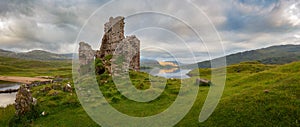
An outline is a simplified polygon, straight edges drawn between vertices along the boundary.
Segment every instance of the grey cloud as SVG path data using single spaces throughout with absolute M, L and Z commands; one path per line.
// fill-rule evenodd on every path
M 106 0 L 91 0 L 89 1 L 77 0 L 0 0 L 0 22 L 6 22 L 7 28 L 1 29 L 0 23 L 0 42 L 1 48 L 7 49 L 18 50 L 42 49 L 56 52 L 72 52 L 74 49 L 74 42 L 82 26 L 94 10 L 110 1 Z M 189 25 L 197 27 L 193 28 L 206 38 L 205 43 L 201 40 L 182 22 L 169 16 L 149 13 L 148 14 L 134 15 L 126 19 L 126 35 L 135 34 L 141 39 L 142 47 L 154 46 L 169 50 L 179 58 L 190 58 L 190 49 L 194 52 L 199 61 L 206 58 L 208 53 L 214 57 L 218 56 L 217 52 L 222 49 L 214 45 L 218 44 L 216 35 L 212 30 L 209 23 L 199 10 L 194 9 L 192 13 L 186 14 L 185 8 L 193 8 L 182 4 L 180 0 L 168 4 L 167 1 L 146 0 L 132 3 L 128 6 L 119 5 L 119 8 L 107 11 L 99 12 L 101 14 L 96 15 L 82 32 L 82 34 L 78 41 L 85 41 L 91 43 L 95 49 L 100 46 L 99 42 L 103 34 L 103 23 L 107 21 L 109 16 L 123 15 L 115 12 L 121 11 L 133 13 L 144 8 L 151 10 L 156 10 L 163 9 L 173 14 L 177 14 L 189 20 Z M 300 6 L 297 0 L 278 0 L 262 1 L 252 0 L 248 1 L 242 0 L 231 0 L 227 1 L 221 0 L 188 0 L 203 10 L 203 11 L 210 19 L 223 39 L 225 49 L 227 53 L 232 53 L 245 50 L 254 49 L 278 44 L 295 43 L 299 42 L 299 39 L 295 38 L 295 34 L 300 35 L 300 19 L 298 24 L 297 19 L 293 19 L 293 16 L 300 18 Z M 159 55 L 158 51 L 150 51 L 149 56 Z M 186 42 L 185 45 L 179 37 L 183 38 Z M 103 14 L 107 17 L 98 17 Z M 152 27 L 163 28 L 165 29 L 156 29 Z M 295 9 L 290 9 L 293 4 Z M 206 50 L 206 45 L 210 51 Z M 163 55 L 161 57 L 169 57 Z M 178 34 L 178 36 L 173 35 Z
M 238 0 L 234 0 L 232 8 L 228 10 L 225 14 L 227 18 L 226 22 L 223 25 L 223 29 L 227 30 L 231 30 L 241 32 L 250 33 L 248 34 L 255 33 L 268 33 L 266 32 L 272 33 L 270 32 L 274 33 L 283 32 L 292 29 L 299 29 L 299 27 L 294 27 L 294 25 L 289 22 L 284 16 L 286 12 L 291 5 L 296 3 L 296 1 L 290 2 L 292 1 L 280 0 L 282 1 L 277 0 L 263 1 L 247 2 Z
M 51 0 L 24 0 L 20 1 L 16 0 L 10 1 L 1 1 L 0 17 L 2 22 L 6 22 L 8 28 L 3 30 L 0 29 L 1 48 L 20 50 L 40 49 L 49 50 L 55 52 L 63 52 L 61 51 L 72 52 L 73 49 L 64 50 L 63 46 L 67 45 L 71 45 L 75 40 L 78 33 L 85 20 L 91 13 L 95 9 L 107 1 L 92 1 L 86 2 L 79 0 L 68 0 L 64 1 L 56 0 L 55 1 Z

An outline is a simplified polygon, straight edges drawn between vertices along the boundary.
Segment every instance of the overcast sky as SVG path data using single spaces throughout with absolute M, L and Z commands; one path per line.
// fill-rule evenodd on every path
M 125 35 L 130 35 L 134 34 L 141 40 L 142 56 L 152 58 L 163 59 L 174 57 L 188 62 L 193 54 L 198 62 L 212 57 L 220 56 L 223 53 L 228 54 L 248 50 L 256 49 L 274 45 L 291 44 L 300 44 L 300 1 L 296 0 L 189 0 L 185 1 L 181 0 L 164 1 L 156 0 L 123 0 L 119 1 L 99 0 L 0 0 L 0 48 L 19 52 L 39 49 L 59 53 L 68 53 L 76 51 L 76 47 L 80 40 L 90 43 L 94 49 L 98 49 L 100 45 L 100 41 L 103 35 L 103 24 L 107 21 L 110 16 L 116 16 L 120 15 L 126 17 Z M 222 42 L 221 44 L 218 34 L 220 35 Z M 82 29 L 85 23 L 87 25 Z

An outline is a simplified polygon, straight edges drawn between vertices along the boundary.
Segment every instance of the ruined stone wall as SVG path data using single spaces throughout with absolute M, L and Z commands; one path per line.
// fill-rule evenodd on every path
M 102 63 L 107 63 L 104 58 L 109 55 L 113 55 L 117 49 L 117 54 L 124 54 L 125 58 L 125 61 L 131 61 L 129 62 L 128 62 L 130 70 L 131 69 L 139 71 L 140 67 L 140 41 L 134 36 L 129 36 L 125 38 L 124 33 L 124 26 L 125 22 L 124 21 L 124 17 L 119 17 L 113 18 L 112 16 L 109 20 L 109 22 L 105 23 L 104 34 L 102 39 L 102 43 L 100 48 L 101 49 L 96 52 L 96 58 L 102 59 L 104 62 Z M 105 67 L 111 74 L 111 65 L 105 65 Z M 126 64 L 126 63 L 127 62 L 123 63 Z
M 79 71 L 81 75 L 83 75 L 93 70 L 91 64 L 94 62 L 95 52 L 91 47 L 90 45 L 84 42 L 80 42 L 79 45 L 79 61 L 80 69 Z
M 105 23 L 104 28 L 104 32 L 105 32 L 102 39 L 102 42 L 99 53 L 97 57 L 99 58 L 103 58 L 108 55 L 113 54 L 113 53 L 117 47 L 118 44 L 125 38 L 124 35 L 124 17 L 118 17 L 114 18 L 112 16 L 109 20 L 109 22 Z
M 128 57 L 125 57 L 126 61 L 129 61 L 130 66 L 129 64 L 130 69 L 137 70 L 141 69 L 140 68 L 140 40 L 133 35 L 134 36 L 129 36 L 124 39 L 121 43 L 122 43 L 122 47 L 120 47 L 120 51 L 125 53 L 122 54 L 124 54 Z
M 79 45 L 79 61 L 81 65 L 85 65 L 90 63 L 90 62 L 94 60 L 95 52 L 91 47 L 90 45 L 84 42 L 80 42 Z
M 124 32 L 124 17 L 119 17 L 113 18 L 112 16 L 109 20 L 109 22 L 105 23 L 104 28 L 104 33 L 100 50 L 94 51 L 89 44 L 82 42 L 80 42 L 79 53 L 80 74 L 84 75 L 86 73 L 90 72 L 92 67 L 90 64 L 94 62 L 95 58 L 95 57 L 101 60 L 103 65 L 105 69 L 99 68 L 96 67 L 96 72 L 100 74 L 101 73 L 106 70 L 108 70 L 110 74 L 112 72 L 111 67 L 112 60 L 111 59 L 109 60 L 105 58 L 110 55 L 112 55 L 110 56 L 117 55 L 124 57 L 125 57 L 123 62 L 122 60 L 122 66 L 130 67 L 128 68 L 131 69 L 138 71 L 140 68 L 140 40 L 135 36 L 127 36 L 125 39 Z

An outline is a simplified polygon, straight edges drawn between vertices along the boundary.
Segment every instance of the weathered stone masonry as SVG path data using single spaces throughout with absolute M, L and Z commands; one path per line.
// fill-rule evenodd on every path
M 104 34 L 102 39 L 102 43 L 100 49 L 95 52 L 81 51 L 81 49 L 86 49 L 93 50 L 87 46 L 82 43 L 80 44 L 83 46 L 88 48 L 79 48 L 79 57 L 80 61 L 80 65 L 85 65 L 90 62 L 91 58 L 91 53 L 94 53 L 95 58 L 102 59 L 103 63 L 107 63 L 106 59 L 105 58 L 110 55 L 113 56 L 115 52 L 115 54 L 125 54 L 125 61 L 130 61 L 129 66 L 129 68 L 138 71 L 140 68 L 140 43 L 139 39 L 135 36 L 129 36 L 125 37 L 124 34 L 124 25 L 125 27 L 124 17 L 119 16 L 115 18 L 111 17 L 110 16 L 109 22 L 105 23 L 104 28 Z M 108 65 L 104 64 L 105 68 L 111 73 L 111 65 Z M 80 56 L 87 56 L 83 58 L 80 57 Z

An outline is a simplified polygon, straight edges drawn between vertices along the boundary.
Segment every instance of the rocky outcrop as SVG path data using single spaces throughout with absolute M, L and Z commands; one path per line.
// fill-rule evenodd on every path
M 35 81 L 29 84 L 25 84 L 26 88 L 31 89 L 33 87 L 37 86 L 44 85 L 52 83 L 52 81 Z
M 31 111 L 34 104 L 33 98 L 29 90 L 29 89 L 26 88 L 25 85 L 21 85 L 17 94 L 16 97 L 15 103 L 16 115 L 20 116 L 25 114 Z

